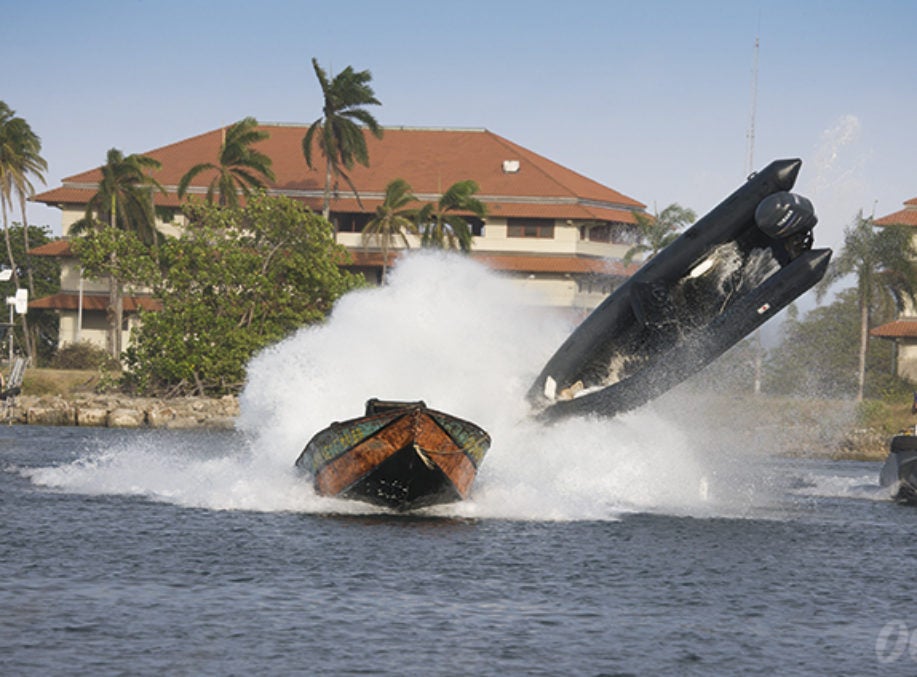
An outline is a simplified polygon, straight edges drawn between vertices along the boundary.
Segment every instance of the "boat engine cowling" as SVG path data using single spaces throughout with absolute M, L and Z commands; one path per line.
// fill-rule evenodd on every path
M 755 221 L 757 225 L 765 234 L 775 239 L 786 239 L 798 234 L 811 230 L 816 225 L 818 220 L 813 206 L 810 200 L 800 195 L 785 191 L 781 191 L 768 196 L 759 203 L 755 211 Z

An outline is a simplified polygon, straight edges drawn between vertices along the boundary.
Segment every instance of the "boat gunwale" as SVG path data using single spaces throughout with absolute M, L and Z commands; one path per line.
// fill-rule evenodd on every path
M 431 420 L 456 446 L 456 450 L 444 451 L 419 447 L 424 453 L 441 454 L 463 453 L 477 470 L 493 440 L 484 429 L 468 420 L 427 407 L 421 403 L 412 402 L 400 409 L 388 409 L 372 415 L 355 417 L 344 421 L 336 421 L 314 435 L 306 445 L 294 465 L 308 471 L 315 476 L 325 467 L 348 453 L 374 435 L 406 416 L 422 415 Z M 360 436 L 341 437 L 341 432 L 354 429 Z M 413 427 L 412 441 L 416 447 L 417 425 L 415 420 Z M 469 441 L 460 444 L 458 433 L 464 433 Z

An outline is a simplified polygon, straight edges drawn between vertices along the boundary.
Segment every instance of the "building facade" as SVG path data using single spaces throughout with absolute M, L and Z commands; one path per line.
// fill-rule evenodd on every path
M 356 165 L 348 174 L 358 194 L 346 186 L 336 186 L 331 199 L 331 218 L 338 232 L 338 241 L 352 252 L 353 268 L 373 283 L 381 280 L 382 253 L 376 242 L 363 243 L 362 230 L 383 200 L 387 184 L 398 177 L 408 182 L 420 203 L 434 202 L 454 183 L 472 178 L 480 187 L 476 197 L 487 206 L 487 217 L 470 221 L 473 233 L 472 257 L 510 277 L 517 284 L 536 289 L 543 305 L 582 316 L 596 306 L 637 267 L 623 264 L 624 254 L 640 239 L 635 213 L 644 213 L 645 205 L 485 129 L 436 129 L 388 127 L 380 140 L 366 133 L 370 167 Z M 95 193 L 102 174 L 98 168 L 65 178 L 60 186 L 36 196 L 35 200 L 61 209 L 63 239 L 32 251 L 35 255 L 59 256 L 62 264 L 62 291 L 55 296 L 34 300 L 29 306 L 58 310 L 61 320 L 60 345 L 83 340 L 105 345 L 107 282 L 86 280 L 68 244 L 72 225 L 84 215 L 87 202 Z M 324 194 L 324 171 L 307 168 L 301 150 L 307 125 L 264 124 L 259 127 L 270 135 L 256 147 L 271 158 L 276 180 L 268 184 L 268 194 L 290 196 L 320 213 Z M 158 228 L 167 235 L 179 234 L 184 224 L 176 186 L 192 166 L 217 160 L 225 130 L 219 129 L 144 153 L 162 164 L 152 175 L 167 192 L 154 194 Z M 142 293 L 125 298 L 125 346 L 138 308 L 156 308 L 155 301 Z M 191 183 L 185 199 L 203 199 L 213 175 L 203 172 Z M 412 247 L 421 244 L 414 237 Z
M 870 330 L 870 335 L 879 338 L 892 341 L 895 347 L 895 359 L 897 371 L 899 375 L 917 383 L 917 312 L 911 304 L 907 304 L 905 310 L 901 312 L 895 321 L 881 325 Z M 915 229 L 915 238 L 917 238 L 917 197 L 904 202 L 904 209 L 878 219 L 874 223 L 879 226 L 903 226 Z

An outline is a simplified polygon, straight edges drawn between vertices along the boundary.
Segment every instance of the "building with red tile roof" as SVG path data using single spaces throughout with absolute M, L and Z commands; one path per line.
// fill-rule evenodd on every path
M 917 197 L 904 202 L 904 209 L 895 212 L 875 220 L 875 224 L 881 226 L 904 225 L 906 226 L 917 227 Z
M 881 325 L 870 330 L 870 336 L 893 341 L 895 345 L 897 374 L 917 382 L 917 318 L 911 305 L 907 304 L 905 309 L 895 321 Z M 874 223 L 879 226 L 903 226 L 917 228 L 917 198 L 913 198 L 904 202 L 904 209 L 892 213 L 875 220 Z
M 372 281 L 378 281 L 382 267 L 381 249 L 362 243 L 361 231 L 383 199 L 387 184 L 398 177 L 407 181 L 420 202 L 434 202 L 454 183 L 472 178 L 480 186 L 476 197 L 486 204 L 488 212 L 484 221 L 473 219 L 473 258 L 527 286 L 541 290 L 544 305 L 586 314 L 637 267 L 623 264 L 624 253 L 639 239 L 634 213 L 643 213 L 646 205 L 485 129 L 443 129 L 386 127 L 382 140 L 366 133 L 370 166 L 356 165 L 348 174 L 359 195 L 342 181 L 332 196 L 331 219 L 338 229 L 338 241 L 351 251 L 355 269 Z M 271 158 L 275 180 L 267 184 L 269 194 L 293 197 L 320 213 L 324 191 L 324 169 L 309 169 L 303 159 L 301 141 L 308 127 L 300 124 L 263 124 L 258 127 L 270 135 L 256 147 Z M 160 229 L 169 234 L 178 233 L 183 223 L 177 191 L 178 182 L 193 165 L 216 161 L 225 131 L 221 128 L 143 153 L 159 161 L 162 168 L 151 173 L 167 192 L 154 194 Z M 105 293 L 106 285 L 79 279 L 78 268 L 65 239 L 32 252 L 63 258 L 62 295 L 32 302 L 61 311 L 61 343 L 84 339 L 102 341 L 97 333 L 87 334 L 87 304 L 81 305 L 82 321 L 73 313 L 73 300 L 81 283 L 84 296 Z M 62 185 L 37 195 L 34 200 L 61 208 L 63 234 L 68 237 L 72 224 L 83 216 L 87 202 L 96 191 L 102 172 L 97 168 L 64 178 Z M 203 171 L 190 185 L 187 195 L 203 199 L 213 175 Z M 317 166 L 323 167 L 323 159 L 318 155 Z

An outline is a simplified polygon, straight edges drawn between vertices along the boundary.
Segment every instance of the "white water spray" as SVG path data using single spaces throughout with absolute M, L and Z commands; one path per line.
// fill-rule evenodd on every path
M 846 113 L 833 121 L 822 133 L 813 154 L 810 170 L 803 173 L 804 181 L 798 192 L 804 193 L 815 203 L 819 218 L 819 225 L 816 230 L 818 246 L 840 247 L 844 240 L 844 228 L 851 223 L 859 210 L 868 211 L 874 201 L 867 197 L 870 192 L 864 169 L 869 159 L 869 151 L 861 144 L 862 126 L 859 117 Z
M 547 427 L 531 419 L 524 395 L 542 365 L 572 329 L 566 322 L 540 308 L 512 282 L 459 255 L 416 253 L 403 258 L 386 287 L 356 292 L 342 298 L 325 324 L 302 330 L 257 355 L 249 365 L 249 379 L 242 396 L 238 436 L 200 434 L 191 436 L 130 435 L 69 465 L 28 471 L 35 483 L 79 492 L 134 494 L 181 505 L 218 509 L 362 513 L 379 511 L 363 503 L 318 497 L 293 463 L 310 437 L 333 421 L 360 416 L 368 397 L 425 401 L 427 405 L 476 422 L 490 432 L 493 442 L 468 501 L 429 509 L 434 514 L 486 518 L 533 519 L 614 519 L 625 512 L 651 510 L 707 514 L 715 468 L 694 448 L 680 428 L 649 408 L 613 419 L 571 419 Z

